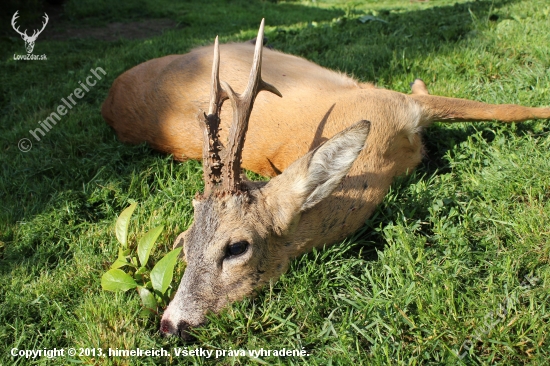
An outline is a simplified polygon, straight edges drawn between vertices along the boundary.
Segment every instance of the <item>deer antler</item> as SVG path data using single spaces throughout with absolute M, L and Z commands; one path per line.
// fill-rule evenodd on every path
M 229 84 L 219 81 L 219 46 L 217 36 L 215 43 L 209 111 L 208 115 L 203 113 L 204 117 L 200 124 L 203 131 L 203 162 L 205 185 L 205 195 L 210 194 L 214 187 L 221 183 L 224 191 L 231 192 L 238 192 L 241 188 L 241 177 L 240 179 L 243 146 L 254 101 L 258 93 L 263 90 L 269 91 L 281 97 L 281 93 L 273 86 L 261 80 L 261 66 L 264 28 L 265 20 L 262 19 L 257 38 L 252 68 L 247 86 L 243 94 L 235 93 Z M 223 102 L 227 99 L 231 100 L 233 111 L 233 122 L 230 129 L 228 147 L 224 148 L 219 139 L 219 115 Z
M 46 22 L 42 22 L 43 25 L 41 30 L 37 31 L 38 30 L 34 30 L 32 36 L 29 37 L 26 33 L 27 29 L 26 28 L 24 32 L 19 31 L 19 27 L 17 26 L 16 28 L 16 20 L 19 16 L 17 10 L 13 15 L 12 19 L 11 24 L 14 30 L 19 34 L 26 40 L 35 40 L 45 28 L 48 22 L 49 18 L 47 14 L 45 13 L 44 17 Z
M 14 14 L 12 18 L 11 24 L 13 29 L 19 34 L 23 37 L 28 38 L 28 36 L 26 33 L 26 28 L 24 32 L 19 31 L 19 27 L 16 28 L 16 20 L 19 16 L 18 15 L 18 9 Z
M 237 94 L 233 90 L 227 83 L 222 82 L 221 86 L 231 100 L 233 112 L 233 121 L 230 130 L 228 147 L 224 158 L 225 172 L 225 176 L 223 182 L 224 189 L 231 192 L 240 190 L 241 179 L 240 178 L 242 158 L 242 150 L 244 146 L 245 137 L 248 127 L 249 118 L 252 110 L 254 101 L 258 93 L 263 90 L 268 91 L 281 97 L 281 93 L 272 85 L 265 82 L 261 79 L 261 66 L 265 19 L 262 19 L 257 38 L 253 62 L 248 84 L 243 94 Z
M 36 39 L 42 32 L 45 28 L 48 22 L 49 18 L 47 14 L 45 12 L 45 15 L 43 17 L 45 18 L 45 22 L 42 22 L 43 26 L 41 30 L 39 31 L 35 30 L 33 31 L 33 35 L 29 38 L 34 39 Z
M 214 57 L 212 69 L 212 78 L 208 116 L 202 111 L 204 120 L 199 123 L 203 131 L 203 165 L 205 185 L 205 190 L 204 194 L 208 195 L 217 184 L 221 182 L 222 168 L 222 162 L 219 153 L 225 149 L 219 140 L 219 128 L 220 120 L 219 115 L 223 103 L 228 97 L 221 87 L 219 80 L 219 46 L 218 37 L 216 37 L 214 48 Z

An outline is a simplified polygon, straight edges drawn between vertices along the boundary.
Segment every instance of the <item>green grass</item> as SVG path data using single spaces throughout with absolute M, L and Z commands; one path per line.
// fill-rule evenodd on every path
M 511 125 L 465 123 L 434 126 L 425 133 L 426 157 L 417 172 L 397 180 L 383 203 L 360 231 L 342 243 L 297 259 L 288 273 L 253 299 L 237 303 L 196 331 L 199 343 L 189 345 L 159 336 L 159 318 L 140 319 L 138 293 L 114 294 L 101 291 L 99 278 L 116 256 L 117 243 L 113 232 L 116 216 L 133 200 L 141 202 L 132 219 L 130 241 L 161 223 L 166 227 L 155 255 L 156 260 L 170 249 L 174 239 L 192 220 L 191 199 L 202 186 L 199 162 L 176 163 L 144 146 L 127 146 L 119 143 L 98 112 L 114 78 L 132 66 L 155 57 L 185 52 L 198 45 L 209 44 L 218 33 L 223 43 L 253 38 L 261 17 L 266 17 L 269 41 L 274 47 L 393 90 L 408 92 L 408 83 L 418 76 L 426 81 L 432 94 L 466 98 L 495 103 L 515 103 L 535 106 L 550 105 L 550 4 L 545 0 L 505 1 L 435 1 L 418 3 L 406 1 L 356 2 L 349 1 L 285 2 L 257 1 L 174 2 L 128 1 L 121 5 L 104 2 L 67 0 L 61 21 L 64 26 L 99 26 L 113 21 L 126 22 L 166 16 L 179 23 L 179 28 L 145 40 L 107 42 L 85 38 L 54 42 L 38 38 L 34 54 L 47 54 L 48 61 L 13 61 L 13 53 L 24 54 L 22 40 L 14 33 L 0 39 L 0 149 L 0 364 L 68 364 L 68 358 L 28 360 L 10 357 L 10 349 L 40 349 L 92 347 L 131 349 L 186 347 L 216 349 L 307 349 L 309 357 L 260 357 L 266 364 L 312 364 L 321 365 L 378 364 L 437 365 L 458 364 L 544 365 L 550 356 L 550 121 L 537 121 Z M 45 137 L 24 154 L 16 146 L 42 120 L 98 66 L 108 73 Z M 73 358 L 86 364 L 215 364 L 217 360 L 201 358 L 98 358 L 82 356 Z M 224 357 L 222 365 L 255 363 L 249 357 Z M 473 342 L 469 353 L 461 360 L 456 354 L 467 339 Z M 385 21 L 358 22 L 359 17 L 369 14 Z M 526 288 L 525 275 L 539 279 Z

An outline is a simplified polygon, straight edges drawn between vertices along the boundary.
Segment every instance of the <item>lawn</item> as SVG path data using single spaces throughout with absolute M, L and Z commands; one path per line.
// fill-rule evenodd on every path
M 196 331 L 198 342 L 190 344 L 158 334 L 160 316 L 141 317 L 138 292 L 114 293 L 101 290 L 101 276 L 116 258 L 118 245 L 113 231 L 118 214 L 133 201 L 139 203 L 130 225 L 131 243 L 155 226 L 165 225 L 153 255 L 155 262 L 171 249 L 174 238 L 191 224 L 194 192 L 202 189 L 202 166 L 194 161 L 179 163 L 146 147 L 122 145 L 100 116 L 100 107 L 114 79 L 128 68 L 155 57 L 186 52 L 196 46 L 211 43 L 218 34 L 222 43 L 253 39 L 262 16 L 266 18 L 266 36 L 273 47 L 386 88 L 407 93 L 412 79 L 423 78 L 432 94 L 472 99 L 492 103 L 513 103 L 532 106 L 550 106 L 550 3 L 546 0 L 457 1 L 437 0 L 422 2 L 403 0 L 363 1 L 283 1 L 217 0 L 212 2 L 132 0 L 121 2 L 68 0 L 61 6 L 46 6 L 51 22 L 37 40 L 33 54 L 48 56 L 42 61 L 14 60 L 14 54 L 25 54 L 23 40 L 8 26 L 14 10 L 20 10 L 22 23 L 40 20 L 39 1 L 10 1 L 0 16 L 2 27 L 0 37 L 0 365 L 63 365 L 71 363 L 121 365 L 183 364 L 442 365 L 544 365 L 550 357 L 550 121 L 529 121 L 521 124 L 477 123 L 437 124 L 425 132 L 426 157 L 414 173 L 398 179 L 373 216 L 365 220 L 365 226 L 343 242 L 296 259 L 287 274 L 252 299 L 237 303 Z M 97 67 L 105 71 L 85 95 L 39 141 L 31 134 Z M 149 19 L 164 19 L 167 30 L 124 39 L 92 31 L 117 23 L 137 29 Z M 170 357 L 97 357 L 90 350 L 167 349 Z M 13 350 L 76 349 L 77 356 L 24 358 L 10 356 Z M 228 356 L 228 350 L 305 350 L 306 356 Z M 175 350 L 226 350 L 226 357 L 176 356 Z M 177 266 L 174 287 L 185 268 Z M 62 35 L 78 30 L 80 39 Z

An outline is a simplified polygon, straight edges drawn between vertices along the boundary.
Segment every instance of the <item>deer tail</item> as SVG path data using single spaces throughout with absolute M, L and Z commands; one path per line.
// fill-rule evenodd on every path
M 486 121 L 517 122 L 534 119 L 550 119 L 550 108 L 537 108 L 508 104 L 494 105 L 470 100 L 429 95 L 427 88 L 422 80 L 417 79 L 411 84 L 412 94 L 409 96 L 421 105 L 423 111 L 422 126 L 429 126 L 434 121 L 449 122 Z

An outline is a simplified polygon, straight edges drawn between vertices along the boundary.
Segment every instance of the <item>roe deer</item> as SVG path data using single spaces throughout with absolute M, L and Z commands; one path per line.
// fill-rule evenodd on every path
M 291 259 L 314 248 L 339 241 L 360 228 L 382 200 L 395 177 L 411 171 L 421 162 L 422 148 L 420 130 L 435 121 L 499 120 L 508 122 L 550 117 L 550 108 L 530 108 L 513 105 L 491 105 L 467 100 L 430 96 L 423 81 L 416 80 L 412 86 L 413 94 L 407 95 L 363 84 L 296 57 L 264 49 L 265 70 L 261 71 L 264 21 L 262 21 L 254 51 L 252 69 L 248 82 L 243 77 L 250 64 L 247 58 L 252 55 L 251 44 L 218 45 L 217 37 L 214 47 L 203 47 L 182 56 L 169 56 L 147 62 L 123 74 L 116 80 L 102 109 L 103 116 L 115 129 L 121 140 L 135 143 L 147 140 L 154 148 L 171 153 L 178 159 L 191 158 L 203 160 L 205 190 L 194 199 L 194 222 L 187 231 L 179 235 L 173 246 L 182 246 L 187 267 L 175 296 L 165 311 L 161 321 L 161 333 L 190 338 L 189 329 L 205 322 L 207 312 L 218 312 L 229 303 L 246 297 L 285 271 Z M 243 181 L 240 176 L 241 166 L 263 174 L 278 175 L 266 183 Z M 230 128 L 221 104 L 229 98 L 234 112 Z M 235 93 L 229 84 L 219 81 L 220 68 L 226 78 L 235 86 L 246 88 L 242 95 Z M 208 84 L 205 68 L 214 52 L 211 80 Z M 198 125 L 191 118 L 208 103 L 208 115 L 200 112 Z M 244 139 L 248 132 L 247 146 L 243 151 Z M 263 82 L 261 74 L 268 80 L 276 86 Z M 272 92 L 257 95 L 262 89 Z M 210 88 L 210 100 L 205 96 Z M 220 53 L 224 61 L 220 67 Z

